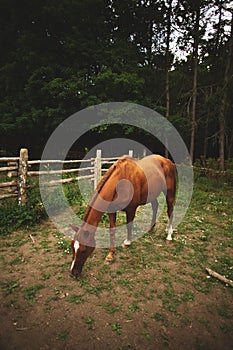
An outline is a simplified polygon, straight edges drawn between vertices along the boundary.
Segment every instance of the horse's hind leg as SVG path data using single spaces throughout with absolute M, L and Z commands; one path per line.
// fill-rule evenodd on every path
M 148 229 L 147 233 L 151 233 L 153 230 L 156 223 L 156 219 L 158 207 L 158 202 L 156 198 L 152 203 L 151 201 L 152 209 L 153 212 L 151 224 L 149 230 Z
M 172 224 L 173 216 L 174 200 L 174 196 L 172 195 L 167 194 L 166 198 L 167 204 L 167 212 L 169 220 L 166 229 L 167 235 L 166 240 L 168 241 L 172 241 L 172 235 L 173 231 Z
M 110 229 L 110 247 L 109 252 L 105 260 L 109 263 L 113 262 L 114 258 L 114 255 L 116 251 L 115 237 L 116 227 L 116 213 L 109 213 Z
M 124 240 L 123 248 L 124 247 L 128 247 L 127 246 L 131 245 L 132 235 L 133 222 L 135 215 L 136 209 L 135 209 L 131 211 L 126 211 L 127 223 L 127 239 Z

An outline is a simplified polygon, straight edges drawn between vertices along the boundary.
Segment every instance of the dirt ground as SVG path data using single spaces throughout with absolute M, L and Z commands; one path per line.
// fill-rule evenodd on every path
M 9 350 L 25 350 L 66 349 L 73 350 L 110 349 L 114 350 L 139 349 L 181 349 L 191 349 L 231 350 L 233 343 L 233 323 L 232 288 L 208 277 L 203 268 L 207 262 L 205 254 L 199 255 L 204 242 L 200 241 L 200 251 L 194 248 L 194 235 L 190 236 L 188 243 L 182 244 L 184 238 L 178 234 L 175 241 L 168 246 L 165 241 L 157 232 L 150 237 L 144 237 L 125 250 L 118 249 L 116 260 L 112 265 L 105 265 L 104 260 L 106 250 L 97 250 L 85 265 L 82 278 L 76 281 L 68 274 L 72 255 L 66 253 L 65 241 L 60 242 L 54 227 L 48 222 L 40 226 L 10 235 L 1 239 L 1 292 L 0 315 L 1 320 L 0 335 L 0 349 Z M 205 253 L 216 254 L 212 245 L 206 245 Z M 63 244 L 63 250 L 58 247 Z

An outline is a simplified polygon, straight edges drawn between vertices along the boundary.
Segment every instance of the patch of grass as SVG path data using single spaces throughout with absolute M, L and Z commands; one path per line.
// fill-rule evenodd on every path
M 19 282 L 14 280 L 8 280 L 8 281 L 4 283 L 2 281 L 1 284 L 3 292 L 3 295 L 6 296 L 13 293 L 16 288 L 19 288 Z
M 152 318 L 156 321 L 158 322 L 162 322 L 167 328 L 168 324 L 168 320 L 166 316 L 162 313 L 156 312 L 155 314 L 150 317 Z
M 119 348 L 118 350 L 127 350 L 131 349 L 131 345 L 132 344 L 128 343 L 124 345 Z
M 203 318 L 199 317 L 197 317 L 197 321 L 204 326 L 207 331 L 210 332 L 210 322 L 207 320 Z
M 1 229 L 1 234 L 5 234 L 5 235 L 10 233 L 14 230 L 31 225 L 35 225 L 47 216 L 46 212 L 41 201 L 39 188 L 38 183 L 38 179 L 28 179 L 27 201 L 27 205 L 23 206 L 19 206 L 16 200 L 6 200 L 3 205 L 1 205 L 0 215 Z
M 41 273 L 42 277 L 42 280 L 46 280 L 50 279 L 51 275 L 52 274 L 48 273 L 43 272 Z
M 229 305 L 224 302 L 223 301 L 222 305 L 219 306 L 217 310 L 219 315 L 222 317 L 226 318 L 227 319 L 232 319 L 233 317 L 233 312 L 232 308 L 229 308 Z
M 91 317 L 89 316 L 85 318 L 85 322 L 88 326 L 88 329 L 94 329 L 94 319 Z
M 65 329 L 67 330 L 61 331 L 59 334 L 58 332 L 57 339 L 61 341 L 65 341 L 67 337 L 69 334 L 69 330 Z
M 121 324 L 117 322 L 118 323 L 112 323 L 110 324 L 112 331 L 116 332 L 119 336 L 122 334 L 122 328 Z
M 84 300 L 83 295 L 72 294 L 71 296 L 66 299 L 66 301 L 72 303 L 76 304 L 80 304 L 85 302 L 85 298 Z
M 219 326 L 223 333 L 228 333 L 232 331 L 232 327 L 223 323 L 221 324 L 219 325 L 221 326 Z
M 100 305 L 103 306 L 107 313 L 111 314 L 115 314 L 114 313 L 121 310 L 121 306 L 119 305 L 115 305 L 111 302 L 106 302 L 108 303 L 102 304 Z
M 168 335 L 166 333 L 162 332 L 161 334 L 163 341 L 165 347 L 169 347 L 170 345 L 170 343 Z
M 194 300 L 194 292 L 192 290 L 188 290 L 190 291 L 187 291 L 182 295 L 181 300 L 185 302 L 192 301 Z
M 14 265 L 22 264 L 23 261 L 22 256 L 23 255 L 20 255 L 14 258 L 14 259 L 9 262 L 9 265 L 13 266 Z
M 34 300 L 39 290 L 40 291 L 43 287 L 44 289 L 44 285 L 38 284 L 34 285 L 28 287 L 24 289 L 24 295 L 25 301 L 26 299 L 28 303 L 32 303 Z
M 132 312 L 139 312 L 140 310 L 140 309 L 137 304 L 133 303 L 134 304 L 130 304 L 128 307 L 128 309 Z
M 148 331 L 143 331 L 141 334 L 145 336 L 145 337 L 149 342 L 151 339 L 150 332 Z

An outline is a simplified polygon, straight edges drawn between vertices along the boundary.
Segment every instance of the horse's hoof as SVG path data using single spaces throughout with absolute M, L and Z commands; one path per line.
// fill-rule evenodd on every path
M 127 244 L 123 243 L 122 246 L 122 248 L 126 249 L 131 246 L 129 245 L 131 244 Z
M 109 265 L 113 263 L 114 259 L 107 259 L 106 257 L 105 262 L 105 264 Z
M 123 248 L 127 248 L 131 245 L 131 241 L 127 239 L 125 239 L 122 245 Z

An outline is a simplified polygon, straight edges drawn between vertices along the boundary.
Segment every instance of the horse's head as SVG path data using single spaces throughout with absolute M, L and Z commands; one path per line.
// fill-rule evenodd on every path
M 77 227 L 72 226 L 72 227 L 76 232 L 74 238 L 71 243 L 72 250 L 73 254 L 73 258 L 71 266 L 71 272 L 75 277 L 79 277 L 81 274 L 84 263 L 94 250 L 95 248 L 95 243 L 94 234 L 85 229 L 85 226 L 79 228 Z

